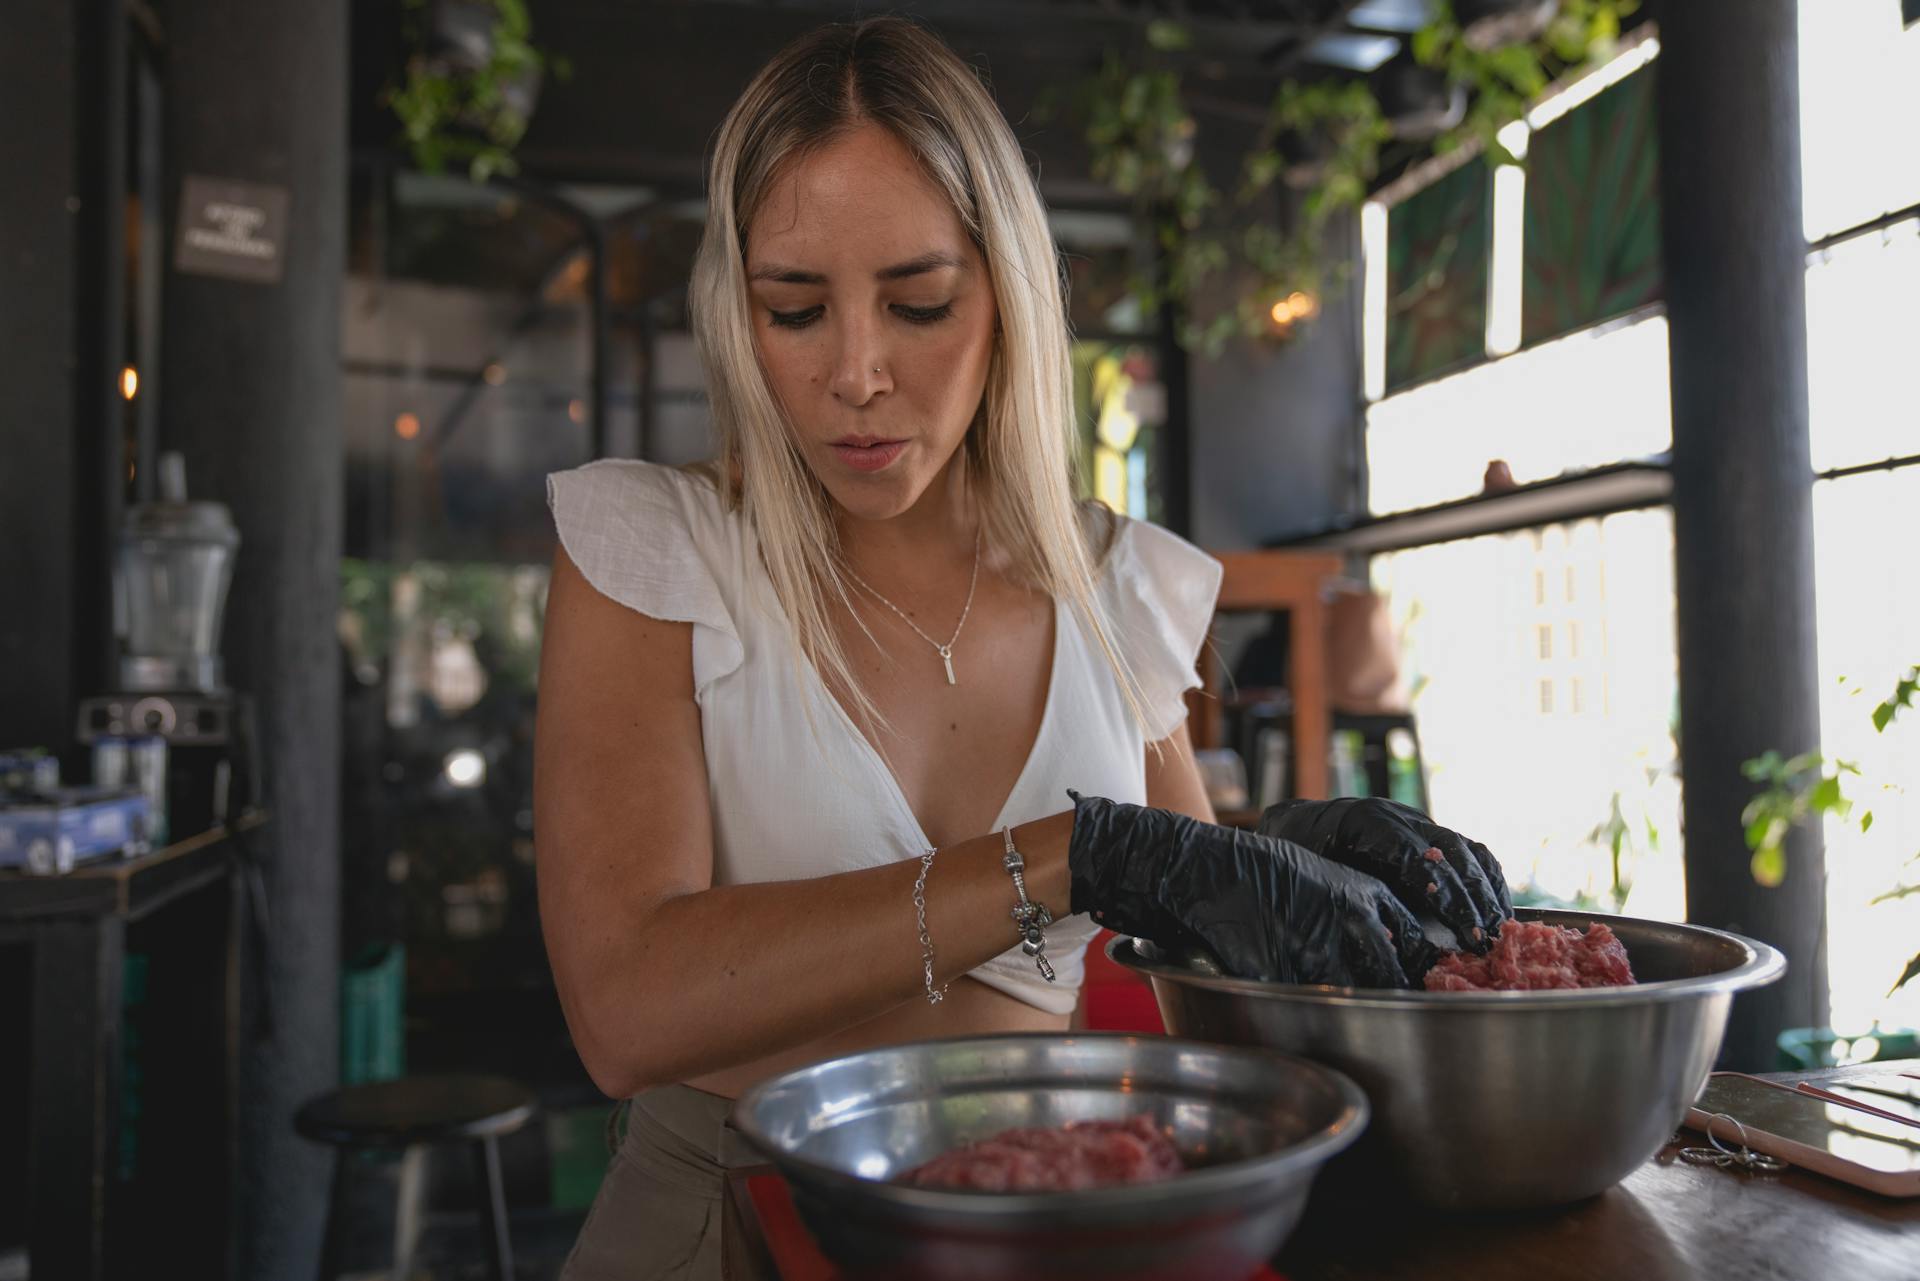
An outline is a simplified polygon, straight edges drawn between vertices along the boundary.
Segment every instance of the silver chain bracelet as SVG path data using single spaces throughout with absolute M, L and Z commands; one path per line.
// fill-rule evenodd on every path
M 920 870 L 913 887 L 913 902 L 916 910 L 923 963 L 926 998 L 930 1005 L 942 1002 L 950 984 L 943 984 L 936 990 L 933 983 L 934 965 L 934 949 L 926 921 L 925 882 L 938 850 L 931 848 L 920 856 Z
M 1024 858 L 1015 847 L 1010 826 L 1002 829 L 1005 851 L 1003 862 L 1013 881 L 1019 901 L 1011 914 L 1022 936 L 1022 951 L 1033 958 L 1040 973 L 1050 983 L 1056 980 L 1054 969 L 1044 954 L 1047 944 L 1044 928 L 1054 922 L 1047 906 L 1029 900 L 1024 879 Z

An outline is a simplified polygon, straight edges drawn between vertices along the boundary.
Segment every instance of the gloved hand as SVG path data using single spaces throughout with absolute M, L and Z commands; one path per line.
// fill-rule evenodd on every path
M 1379 880 L 1319 857 L 1296 844 L 1198 821 L 1182 814 L 1069 793 L 1076 804 L 1069 850 L 1071 909 L 1113 929 L 1173 948 L 1196 941 L 1210 948 L 1230 975 L 1269 981 L 1367 987 L 1406 987 L 1419 980 L 1438 957 L 1411 914 Z
M 1386 883 L 1412 912 L 1432 914 L 1452 929 L 1463 947 L 1485 953 L 1503 922 L 1514 914 L 1502 867 L 1485 846 L 1432 822 L 1419 810 L 1382 798 L 1344 798 L 1324 801 L 1294 800 L 1272 806 L 1263 813 L 1256 830 L 1262 834 L 1294 842 L 1345 866 L 1374 876 Z

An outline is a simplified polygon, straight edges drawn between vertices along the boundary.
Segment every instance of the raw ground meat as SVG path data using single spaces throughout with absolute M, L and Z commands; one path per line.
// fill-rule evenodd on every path
M 912 1186 L 1002 1192 L 1060 1191 L 1162 1181 L 1186 1169 L 1170 1140 L 1147 1117 L 1139 1116 L 1123 1121 L 1075 1121 L 1057 1127 L 1013 1129 L 944 1153 L 899 1177 L 899 1181 Z
M 1593 924 L 1585 931 L 1542 923 L 1507 920 L 1488 955 L 1478 956 L 1465 952 L 1449 952 L 1425 975 L 1424 986 L 1431 991 L 1545 990 L 1627 985 L 1635 983 L 1624 946 L 1606 924 Z

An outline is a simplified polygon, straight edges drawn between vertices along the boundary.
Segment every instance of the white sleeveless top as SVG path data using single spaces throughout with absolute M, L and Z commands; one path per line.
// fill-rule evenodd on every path
M 797 661 L 798 641 L 778 603 L 748 524 L 705 478 L 657 464 L 606 459 L 548 477 L 548 495 L 560 540 L 588 582 L 606 596 L 650 617 L 692 623 L 692 664 L 713 813 L 715 885 L 815 877 L 914 858 L 930 846 L 893 775 L 807 661 Z M 1071 609 L 1057 606 L 1051 683 L 1041 725 L 1027 760 L 991 831 L 1070 809 L 1068 791 L 1145 804 L 1145 746 L 1174 732 L 1186 717 L 1183 693 L 1198 684 L 1194 665 L 1213 610 L 1222 571 L 1216 560 L 1160 527 L 1123 518 L 1099 577 L 1096 599 L 1144 690 L 1148 733 L 1131 718 L 1112 670 Z M 1071 1012 L 1084 976 L 1083 953 L 1098 929 L 1084 915 L 1062 918 L 1047 933 L 1058 982 L 1048 984 L 1016 946 L 971 972 L 971 977 L 1046 1011 Z

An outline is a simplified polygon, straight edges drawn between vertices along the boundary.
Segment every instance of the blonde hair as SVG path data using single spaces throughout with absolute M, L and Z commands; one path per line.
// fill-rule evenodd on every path
M 1095 568 L 1111 539 L 1112 518 L 1090 520 L 1074 496 L 1074 408 L 1063 273 L 1039 195 L 1009 126 L 979 77 L 936 36 L 905 18 L 882 17 L 820 28 L 786 47 L 749 83 L 719 129 L 709 167 L 706 224 L 693 271 L 689 302 L 719 441 L 713 478 L 730 506 L 741 510 L 758 537 L 767 573 L 803 652 L 830 688 L 846 691 L 858 716 L 874 727 L 886 724 L 851 669 L 828 616 L 829 600 L 850 604 L 830 496 L 802 458 L 758 358 L 744 267 L 748 227 L 783 168 L 864 123 L 885 128 L 907 147 L 950 200 L 988 268 L 1000 318 L 981 408 L 963 442 L 967 479 L 979 503 L 985 543 L 1003 553 L 1025 583 L 1070 606 L 1112 665 L 1128 708 L 1145 727 L 1139 684 L 1114 644 L 1093 593 Z

